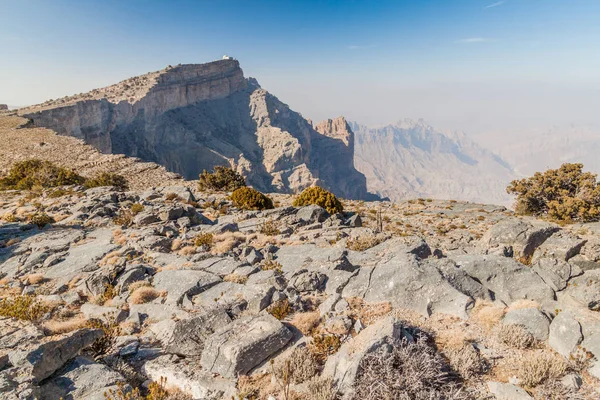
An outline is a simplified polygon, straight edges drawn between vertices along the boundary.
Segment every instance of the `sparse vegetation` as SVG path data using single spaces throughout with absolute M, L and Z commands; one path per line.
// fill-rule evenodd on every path
M 600 186 L 597 180 L 597 175 L 588 172 L 584 173 L 582 164 L 573 164 L 565 163 L 558 169 L 550 169 L 543 173 L 537 172 L 533 177 L 512 181 L 506 191 L 517 196 L 515 209 L 517 214 L 541 217 L 546 217 L 552 220 L 567 222 L 584 222 L 595 221 L 600 218 Z
M 28 220 L 29 222 L 37 226 L 41 229 L 42 228 L 49 224 L 51 224 L 55 222 L 54 218 L 53 218 L 45 213 L 41 212 L 28 216 Z
M 383 239 L 375 235 L 363 235 L 363 236 L 352 238 L 348 238 L 346 243 L 346 247 L 351 250 L 358 251 L 364 251 L 368 249 L 373 247 L 382 242 Z
M 127 190 L 128 184 L 126 178 L 121 175 L 107 172 L 103 172 L 93 178 L 86 180 L 84 184 L 86 188 L 89 188 L 109 186 L 114 187 L 120 190 Z
M 117 337 L 121 335 L 121 330 L 114 316 L 110 315 L 105 315 L 103 319 L 98 319 L 94 318 L 87 321 L 86 327 L 93 329 L 100 329 L 103 331 L 103 335 L 94 342 L 88 349 L 91 354 L 97 359 L 108 355 L 114 348 Z
M 24 295 L 18 295 L 16 296 L 0 299 L 0 316 L 9 317 L 21 320 L 32 321 L 37 321 L 50 311 L 51 311 L 51 307 L 37 300 L 34 296 Z
M 83 184 L 85 179 L 69 169 L 59 167 L 50 162 L 36 159 L 33 159 L 15 163 L 9 171 L 8 175 L 0 179 L 0 189 L 5 190 L 30 190 L 35 187 L 48 188 L 60 186 Z
M 341 213 L 343 210 L 343 206 L 336 196 L 330 192 L 317 186 L 313 186 L 306 189 L 299 195 L 296 198 L 293 203 L 293 207 L 300 207 L 313 204 L 324 208 L 331 214 Z
M 267 270 L 273 270 L 279 273 L 283 272 L 282 268 L 283 268 L 282 264 L 272 259 L 268 258 L 262 262 L 260 266 L 262 270 L 266 271 Z
M 166 378 L 162 377 L 159 382 L 152 382 L 148 385 L 147 394 L 143 395 L 138 387 L 128 391 L 126 386 L 123 382 L 119 382 L 116 390 L 111 389 L 107 392 L 104 393 L 104 397 L 108 400 L 168 400 L 169 395 L 165 387 L 166 385 Z
M 130 210 L 132 214 L 134 216 L 144 211 L 145 207 L 141 204 L 137 203 L 135 203 L 130 206 Z
M 402 399 L 464 399 L 469 398 L 462 391 L 445 360 L 424 339 L 419 339 L 415 342 L 410 342 L 403 340 L 392 344 L 391 349 L 382 348 L 364 357 L 360 364 L 359 372 L 356 382 L 354 399 L 359 400 Z
M 215 242 L 214 235 L 211 233 L 202 233 L 195 237 L 194 241 L 194 245 L 197 247 L 202 247 L 208 251 L 212 248 Z
M 275 302 L 270 305 L 266 310 L 277 319 L 282 320 L 286 318 L 292 311 L 292 307 L 287 299 L 283 299 Z
M 523 326 L 514 324 L 503 324 L 498 331 L 498 337 L 500 341 L 509 346 L 515 348 L 520 349 L 524 349 L 532 347 L 535 343 L 535 339 L 531 333 L 526 330 Z
M 213 173 L 210 173 L 205 170 L 199 175 L 199 190 L 204 191 L 233 191 L 245 186 L 245 180 L 242 175 L 230 168 L 222 166 L 216 166 Z
M 234 206 L 244 210 L 258 210 L 273 209 L 273 203 L 271 199 L 265 195 L 258 191 L 252 188 L 248 187 L 242 187 L 235 190 L 231 195 L 231 199 Z
M 547 351 L 540 350 L 525 356 L 519 362 L 517 376 L 525 387 L 534 387 L 548 380 L 555 380 L 563 376 L 568 371 L 568 364 L 561 356 L 553 354 Z
M 286 366 L 288 370 L 287 372 L 292 383 L 296 384 L 300 384 L 307 381 L 315 376 L 319 370 L 319 365 L 313 354 L 304 346 L 302 347 L 296 347 L 286 359 L 282 361 L 276 362 L 274 366 L 275 376 L 280 379 L 284 376 Z
M 269 219 L 264 221 L 261 225 L 259 229 L 259 233 L 269 236 L 273 236 L 277 235 L 281 232 L 280 231 L 277 226 L 277 225 L 273 220 Z
M 152 301 L 160 296 L 160 294 L 157 290 L 150 286 L 141 286 L 132 291 L 128 299 L 129 302 L 133 304 L 143 304 Z
M 312 336 L 312 340 L 309 345 L 309 349 L 316 359 L 323 362 L 331 355 L 336 353 L 339 349 L 341 345 L 341 340 L 337 335 L 329 334 L 315 334 Z
M 113 219 L 113 223 L 116 225 L 127 227 L 133 224 L 133 216 L 132 212 L 128 209 L 121 209 L 118 213 Z

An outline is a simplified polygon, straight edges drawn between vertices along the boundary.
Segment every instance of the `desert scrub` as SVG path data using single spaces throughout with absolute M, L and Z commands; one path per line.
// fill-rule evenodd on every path
M 269 219 L 264 221 L 261 225 L 259 229 L 259 233 L 269 236 L 274 236 L 280 234 L 280 230 L 278 229 L 277 224 L 271 219 Z
M 498 331 L 498 339 L 503 343 L 511 347 L 519 349 L 526 349 L 532 347 L 535 343 L 535 339 L 531 333 L 526 330 L 523 326 L 515 324 L 503 324 Z
M 567 361 L 560 356 L 547 351 L 540 350 L 533 353 L 527 353 L 518 361 L 517 376 L 525 387 L 534 387 L 548 380 L 555 380 L 561 378 L 567 371 L 569 367 Z
M 582 164 L 573 164 L 565 163 L 558 169 L 550 169 L 543 173 L 538 172 L 532 177 L 513 181 L 507 188 L 507 193 L 517 195 L 515 209 L 517 214 L 543 217 L 565 223 L 597 221 L 600 217 L 600 186 L 597 180 L 597 175 L 588 172 L 584 173 Z
M 50 162 L 35 159 L 15 163 L 9 171 L 8 175 L 0 179 L 0 189 L 5 190 L 30 190 L 34 187 L 50 188 L 60 186 L 81 184 L 86 180 L 72 170 L 59 167 Z
M 145 207 L 141 204 L 137 203 L 135 203 L 130 206 L 130 210 L 131 212 L 134 216 L 144 211 Z
M 339 349 L 341 345 L 341 340 L 337 335 L 329 334 L 314 334 L 308 348 L 313 355 L 319 362 L 323 362 L 331 355 L 336 353 Z
M 112 315 L 104 315 L 103 319 L 93 318 L 88 320 L 86 324 L 87 328 L 102 330 L 103 334 L 104 335 L 99 338 L 87 348 L 94 358 L 99 359 L 109 354 L 115 347 L 117 337 L 121 335 L 121 330 L 114 316 Z
M 120 190 L 126 190 L 128 187 L 128 183 L 125 177 L 121 175 L 113 173 L 105 172 L 101 173 L 93 178 L 86 180 L 84 184 L 86 188 L 103 187 L 114 187 Z
M 313 186 L 306 189 L 299 195 L 296 198 L 293 203 L 293 207 L 300 207 L 308 205 L 317 205 L 326 209 L 328 213 L 332 214 L 341 213 L 343 210 L 343 206 L 336 196 L 330 192 L 317 186 Z
M 131 304 L 144 304 L 154 300 L 159 297 L 160 297 L 160 293 L 154 288 L 150 286 L 141 286 L 132 290 L 128 300 Z
M 106 400 L 165 400 L 169 399 L 169 394 L 166 389 L 166 383 L 167 379 L 162 376 L 159 382 L 152 382 L 148 385 L 147 392 L 144 396 L 138 387 L 137 387 L 129 391 L 124 382 L 118 382 L 116 390 L 110 388 L 108 392 L 104 392 L 104 396 Z
M 261 270 L 265 271 L 269 270 L 273 270 L 278 273 L 283 273 L 283 269 L 282 271 L 283 265 L 278 262 L 272 259 L 268 258 L 264 260 L 263 261 L 260 266 Z
M 365 356 L 359 364 L 359 371 L 355 385 L 355 394 L 353 399 L 368 400 L 393 399 L 437 399 L 454 400 L 470 398 L 461 389 L 444 358 L 431 346 L 422 337 L 413 342 L 409 342 L 405 339 L 390 344 L 391 350 L 385 346 Z
M 242 175 L 230 168 L 222 166 L 216 166 L 213 173 L 210 173 L 205 170 L 200 174 L 198 186 L 199 190 L 204 191 L 233 191 L 246 185 L 244 177 Z
M 245 210 L 258 210 L 273 209 L 273 203 L 271 199 L 265 195 L 258 191 L 252 188 L 248 187 L 242 187 L 235 190 L 231 195 L 231 199 L 235 207 Z
M 6 298 L 0 300 L 0 316 L 15 318 L 20 320 L 33 321 L 37 321 L 43 317 L 47 313 L 51 311 L 51 307 L 37 300 L 34 296 L 24 295 L 17 295 L 17 296 Z
M 267 309 L 268 312 L 278 320 L 282 320 L 286 318 L 292 311 L 292 307 L 287 299 L 283 299 L 275 302 L 270 305 Z
M 214 246 L 215 242 L 214 235 L 211 233 L 203 233 L 195 237 L 194 241 L 194 245 L 197 247 L 202 247 L 208 251 L 209 250 Z
M 37 226 L 41 229 L 42 228 L 49 224 L 51 224 L 55 222 L 55 220 L 50 216 L 45 213 L 41 212 L 42 213 L 36 213 L 28 217 L 28 221 L 33 224 Z
M 128 209 L 121 209 L 118 213 L 113 219 L 113 223 L 116 225 L 126 227 L 132 225 L 133 221 L 133 213 Z
M 359 237 L 353 238 L 348 238 L 346 242 L 346 247 L 351 250 L 358 251 L 364 251 L 377 245 L 383 241 L 382 239 L 375 235 L 364 235 Z

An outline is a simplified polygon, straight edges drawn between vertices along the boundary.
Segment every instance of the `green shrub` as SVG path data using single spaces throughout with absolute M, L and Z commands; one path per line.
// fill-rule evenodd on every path
M 120 190 L 126 190 L 128 187 L 128 183 L 125 177 L 121 175 L 107 172 L 103 172 L 93 178 L 89 179 L 85 181 L 85 187 L 89 189 L 90 188 L 109 186 L 115 187 Z
M 48 161 L 44 161 L 36 159 L 32 159 L 15 163 L 6 176 L 0 179 L 0 189 L 5 190 L 30 190 L 34 187 L 38 187 L 47 188 L 60 186 L 82 184 L 85 179 L 71 170 L 59 167 Z
M 234 205 L 235 206 L 241 209 L 248 210 L 256 210 L 273 209 L 273 203 L 271 199 L 260 192 L 252 188 L 248 187 L 243 187 L 235 190 L 231 195 L 231 199 Z
M 588 172 L 584 173 L 582 164 L 573 164 L 565 163 L 558 169 L 551 169 L 543 173 L 538 172 L 532 177 L 513 181 L 507 188 L 508 193 L 517 195 L 515 209 L 518 214 L 546 217 L 552 220 L 567 222 L 588 222 L 600 219 L 600 186 L 597 180 L 597 175 Z
M 343 207 L 341 203 L 334 194 L 326 190 L 316 186 L 305 189 L 294 201 L 292 206 L 299 207 L 313 204 L 324 208 L 331 214 L 339 213 L 343 211 Z
M 130 210 L 131 212 L 134 216 L 144 211 L 145 207 L 141 204 L 139 203 L 135 203 L 130 206 Z
M 214 235 L 211 233 L 202 233 L 195 237 L 194 241 L 194 245 L 197 247 L 204 247 L 209 250 L 213 247 L 215 241 L 214 239 Z
M 24 295 L 20 295 L 15 297 L 0 299 L 0 316 L 15 318 L 17 319 L 31 321 L 37 321 L 48 312 L 52 309 L 45 304 L 37 300 L 34 296 Z
M 246 185 L 244 177 L 232 169 L 224 166 L 216 166 L 214 169 L 214 173 L 210 173 L 205 170 L 199 175 L 199 190 L 204 191 L 208 190 L 221 191 L 233 191 Z
M 47 213 L 39 212 L 41 213 L 36 213 L 28 217 L 28 221 L 38 226 L 40 229 L 44 227 L 49 224 L 54 223 L 55 221 L 52 217 L 46 214 Z

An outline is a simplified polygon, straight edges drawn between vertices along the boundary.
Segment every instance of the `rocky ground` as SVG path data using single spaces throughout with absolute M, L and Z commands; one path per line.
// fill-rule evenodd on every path
M 390 398 L 431 399 L 594 399 L 600 397 L 600 224 L 563 227 L 539 220 L 517 217 L 503 207 L 422 199 L 402 203 L 345 201 L 345 214 L 330 215 L 319 206 L 291 207 L 292 196 L 274 195 L 275 210 L 246 212 L 234 208 L 225 194 L 202 193 L 184 186 L 168 186 L 121 193 L 110 188 L 67 188 L 34 193 L 10 191 L 0 193 L 0 311 L 4 316 L 0 325 L 0 398 L 7 399 L 124 399 L 119 390 L 154 387 L 149 382 L 158 382 L 176 399 L 371 399 Z M 44 217 L 56 221 L 43 227 Z

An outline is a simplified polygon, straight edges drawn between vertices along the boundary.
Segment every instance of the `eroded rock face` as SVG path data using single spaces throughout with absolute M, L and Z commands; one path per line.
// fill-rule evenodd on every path
M 34 126 L 50 128 L 61 134 L 80 138 L 105 153 L 124 154 L 155 162 L 189 179 L 194 179 L 204 170 L 212 170 L 215 165 L 233 166 L 247 178 L 248 183 L 263 191 L 297 192 L 316 183 L 345 198 L 364 199 L 377 197 L 369 195 L 366 188 L 366 178 L 353 167 L 354 148 L 352 131 L 344 119 L 329 120 L 315 128 L 304 118 L 258 85 L 255 80 L 246 80 L 237 60 L 222 60 L 204 64 L 181 65 L 128 80 L 104 89 L 98 89 L 82 96 L 64 99 L 22 110 L 22 115 L 32 120 Z

